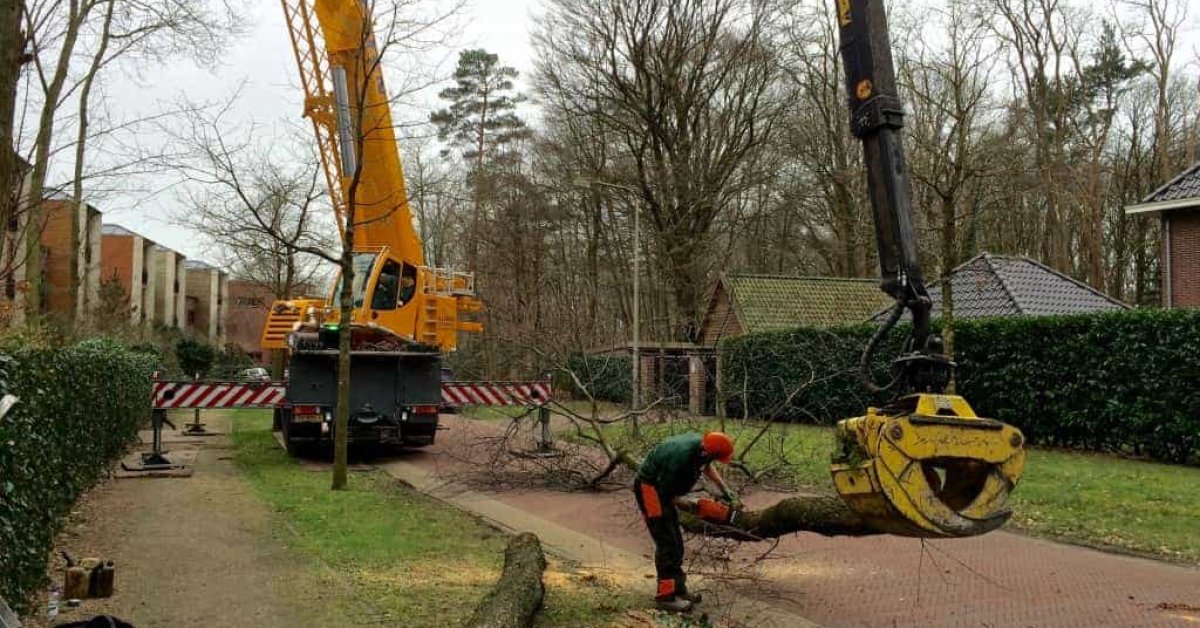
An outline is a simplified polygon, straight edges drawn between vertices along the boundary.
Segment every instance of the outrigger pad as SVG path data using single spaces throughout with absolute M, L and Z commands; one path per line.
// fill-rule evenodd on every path
M 189 451 L 172 452 L 168 458 L 165 452 L 161 453 L 147 452 L 127 456 L 121 463 L 114 475 L 119 478 L 155 477 L 190 477 L 194 471 L 195 452 Z
M 869 408 L 865 416 L 840 421 L 837 430 L 840 449 L 831 467 L 835 488 L 844 501 L 870 525 L 884 533 L 923 538 L 946 538 L 975 536 L 1000 528 L 1011 516 L 1007 498 L 1020 479 L 1024 461 L 1024 438 L 1019 430 L 1002 422 L 977 417 L 964 398 L 950 395 L 920 394 L 903 398 L 886 409 Z

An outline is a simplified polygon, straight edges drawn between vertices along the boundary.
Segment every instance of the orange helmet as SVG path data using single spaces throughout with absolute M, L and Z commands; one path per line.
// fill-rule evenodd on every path
M 702 439 L 702 449 L 709 457 L 723 464 L 730 464 L 734 450 L 734 442 L 727 434 L 720 432 L 706 432 Z

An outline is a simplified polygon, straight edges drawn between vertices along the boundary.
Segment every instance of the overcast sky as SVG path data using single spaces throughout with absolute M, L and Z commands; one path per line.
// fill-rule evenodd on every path
M 236 111 L 237 118 L 248 125 L 251 121 L 270 126 L 289 114 L 300 120 L 302 96 L 298 88 L 297 69 L 283 19 L 282 8 L 277 0 L 254 0 L 250 9 L 251 33 L 233 43 L 222 66 L 215 70 L 205 69 L 183 62 L 136 77 L 124 77 L 111 83 L 107 90 L 113 109 L 146 113 L 167 107 L 182 95 L 193 101 L 217 101 L 225 99 L 241 82 L 245 83 Z M 503 62 L 516 67 L 523 75 L 531 69 L 531 47 L 529 41 L 532 13 L 539 7 L 539 0 L 473 0 L 456 48 L 481 47 L 499 55 Z M 152 181 L 140 185 L 146 190 L 107 197 L 97 202 L 106 222 L 118 224 L 138 232 L 193 259 L 211 258 L 200 237 L 172 224 L 171 214 L 181 210 L 176 194 L 168 189 L 152 196 L 146 191 L 156 187 Z M 432 93 L 425 112 L 398 112 L 403 119 L 425 118 L 429 109 L 440 105 Z M 452 71 L 456 50 L 448 50 L 446 72 Z
M 232 43 L 221 68 L 216 70 L 202 69 L 181 61 L 136 78 L 126 77 L 109 84 L 105 90 L 113 111 L 147 114 L 164 108 L 184 94 L 191 101 L 223 101 L 240 83 L 246 82 L 235 113 L 241 124 L 254 123 L 278 128 L 281 120 L 289 119 L 307 126 L 300 117 L 302 97 L 298 85 L 297 70 L 278 0 L 245 0 L 250 9 L 251 33 Z M 479 46 L 499 55 L 502 61 L 526 75 L 533 69 L 530 33 L 535 13 L 540 10 L 540 0 L 472 0 L 456 45 L 443 53 L 446 75 L 451 71 L 458 50 Z M 171 216 L 183 209 L 175 193 L 169 190 L 150 196 L 146 191 L 162 188 L 161 182 L 140 183 L 141 192 L 106 196 L 94 201 L 105 214 L 105 221 L 135 230 L 194 259 L 218 262 L 205 248 L 202 238 L 172 224 Z M 1200 56 L 1200 47 L 1195 36 L 1200 26 L 1200 0 L 1187 0 L 1188 27 L 1180 46 L 1178 63 L 1195 63 Z M 432 89 L 420 111 L 396 111 L 397 120 L 424 120 L 431 109 L 442 106 Z M 940 0 L 912 0 L 918 3 Z

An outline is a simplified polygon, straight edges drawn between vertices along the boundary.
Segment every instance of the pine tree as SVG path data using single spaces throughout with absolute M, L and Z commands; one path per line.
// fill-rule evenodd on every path
M 478 242 L 492 166 L 502 163 L 506 157 L 505 148 L 530 135 L 529 129 L 515 110 L 525 97 L 515 91 L 513 80 L 519 75 L 516 69 L 500 64 L 498 56 L 480 48 L 461 51 L 454 77 L 456 85 L 440 92 L 439 97 L 450 102 L 450 106 L 431 114 L 431 122 L 437 126 L 439 138 L 448 144 L 442 155 L 447 156 L 456 148 L 468 164 L 474 197 L 474 208 L 469 227 L 467 259 L 468 270 L 477 269 Z

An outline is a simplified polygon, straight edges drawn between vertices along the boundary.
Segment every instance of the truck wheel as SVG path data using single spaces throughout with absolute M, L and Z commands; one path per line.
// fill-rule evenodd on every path
M 280 408 L 274 408 L 273 414 L 272 431 L 282 431 L 282 416 L 283 410 Z
M 286 450 L 289 455 L 293 457 L 302 457 L 307 454 L 308 444 L 303 442 L 299 442 L 295 437 L 294 430 L 288 417 L 285 416 L 281 418 L 281 431 Z

